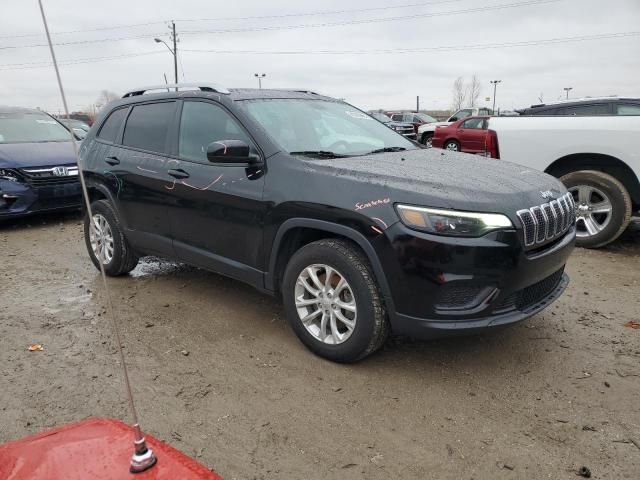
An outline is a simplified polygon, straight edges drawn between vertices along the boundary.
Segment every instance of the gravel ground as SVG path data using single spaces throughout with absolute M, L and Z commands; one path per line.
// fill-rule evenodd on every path
M 598 251 L 576 250 L 567 267 L 572 280 L 567 292 L 548 310 L 510 329 L 486 335 L 429 342 L 392 338 L 381 352 L 354 366 L 335 365 L 309 354 L 288 328 L 279 302 L 237 282 L 187 266 L 146 258 L 130 276 L 109 280 L 143 428 L 219 472 L 225 479 L 427 479 L 575 479 L 579 467 L 587 466 L 595 479 L 639 479 L 640 467 L 640 330 L 624 327 L 627 322 L 640 320 L 640 227 L 637 223 L 613 246 Z M 86 254 L 77 214 L 30 218 L 0 225 L 0 426 L 0 443 L 90 416 L 109 416 L 129 421 L 116 352 L 105 311 L 105 298 L 100 279 Z M 44 351 L 28 352 L 28 345 L 42 343 Z

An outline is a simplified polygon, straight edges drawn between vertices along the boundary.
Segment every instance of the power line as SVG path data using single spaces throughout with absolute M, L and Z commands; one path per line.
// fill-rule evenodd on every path
M 395 9 L 416 8 L 426 6 L 450 3 L 456 3 L 467 0 L 439 0 L 409 4 L 395 5 L 391 5 L 379 7 L 375 7 L 352 9 L 325 11 L 319 11 L 303 13 L 280 14 L 236 17 L 203 18 L 199 19 L 185 19 L 175 20 L 180 22 L 219 21 L 248 20 L 270 19 L 315 16 L 324 16 L 340 14 L 357 13 Z
M 58 62 L 59 66 L 101 62 L 103 61 L 118 60 L 116 59 L 130 58 L 160 54 L 166 54 L 162 51 L 154 51 L 152 52 L 143 52 L 113 56 L 95 57 L 90 57 Z M 30 62 L 26 63 L 4 64 L 0 65 L 0 71 L 9 70 L 18 70 L 38 68 L 48 68 L 54 65 L 50 62 Z
M 366 24 L 407 20 L 419 18 L 427 18 L 483 12 L 553 3 L 559 2 L 563 0 L 525 0 L 527 1 L 488 6 L 449 11 L 380 18 L 310 24 L 304 24 L 281 26 L 251 27 L 232 29 L 206 30 L 180 31 L 181 34 L 197 35 L 198 34 L 216 34 L 260 31 L 281 30 L 285 30 L 305 28 L 315 28 Z M 128 36 L 112 38 L 60 42 L 53 44 L 56 46 L 64 46 L 110 42 L 153 37 L 155 35 L 150 33 L 149 34 Z M 47 47 L 47 44 L 32 44 L 30 45 L 6 46 L 0 47 L 0 50 L 28 48 Z M 163 34 L 154 34 L 158 36 Z
M 236 54 L 269 55 L 351 55 L 374 54 L 394 54 L 455 51 L 464 50 L 476 50 L 547 45 L 554 44 L 628 37 L 640 35 L 640 31 L 633 32 L 622 32 L 603 34 L 545 39 L 515 42 L 508 42 L 443 46 L 429 47 L 388 49 L 354 50 L 300 50 L 278 51 L 243 50 L 215 50 L 193 49 L 182 49 L 182 52 L 197 53 Z
M 425 6 L 459 2 L 467 0 L 436 0 L 417 3 L 365 8 L 297 13 L 283 14 L 262 15 L 238 17 L 196 18 L 187 18 L 176 20 L 178 22 L 203 22 L 222 21 L 245 20 L 253 20 L 300 17 L 315 16 L 324 16 L 340 14 L 387 10 L 394 9 L 417 8 Z M 170 22 L 167 20 L 142 23 L 128 24 L 123 24 L 114 26 L 56 32 L 51 33 L 53 36 L 60 35 L 112 30 L 122 29 L 153 25 L 164 24 Z M 43 33 L 24 33 L 26 34 L 8 35 L 1 35 L 0 38 L 14 38 L 41 37 Z
M 101 27 L 57 32 L 51 32 L 52 36 L 58 35 L 82 33 L 87 33 L 99 31 L 115 30 L 129 28 L 162 24 L 166 24 L 168 21 L 154 21 L 156 22 L 151 22 L 121 25 L 105 27 Z M 23 34 L 15 34 L 1 35 L 0 39 L 5 38 L 15 38 L 38 37 L 42 37 L 43 33 L 25 33 Z
M 488 6 L 441 12 L 435 12 L 382 18 L 344 21 L 316 23 L 317 24 L 303 24 L 280 26 L 250 27 L 245 27 L 228 29 L 208 30 L 182 30 L 181 34 L 189 35 L 200 34 L 217 34 L 282 30 L 286 30 L 306 28 L 319 28 L 339 26 L 369 24 L 425 18 L 442 17 L 444 16 L 491 11 L 552 3 L 556 3 L 563 0 L 527 0 L 527 1 L 512 3 Z
M 386 49 L 358 50 L 305 50 L 281 51 L 231 50 L 181 49 L 181 52 L 196 53 L 235 54 L 268 55 L 353 55 L 376 54 L 403 54 L 433 52 L 441 52 L 467 50 L 475 50 L 538 46 L 585 41 L 589 41 L 640 36 L 640 30 L 630 32 L 619 32 L 579 36 L 511 42 L 440 46 L 431 47 Z M 92 57 L 76 59 L 60 62 L 60 65 L 71 65 L 91 63 L 159 54 L 164 51 L 152 51 L 104 57 Z M 30 62 L 28 63 L 0 64 L 0 71 L 7 70 L 17 70 L 37 68 L 47 68 L 53 65 L 49 62 Z

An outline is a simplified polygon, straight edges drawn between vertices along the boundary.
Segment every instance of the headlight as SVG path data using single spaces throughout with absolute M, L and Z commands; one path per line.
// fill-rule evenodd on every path
M 14 182 L 18 182 L 19 178 L 16 173 L 11 170 L 7 169 L 0 169 L 0 179 L 7 180 Z
M 419 207 L 404 205 L 397 205 L 397 211 L 403 223 L 409 227 L 435 234 L 468 237 L 478 237 L 495 230 L 514 228 L 509 218 L 502 214 L 469 212 Z

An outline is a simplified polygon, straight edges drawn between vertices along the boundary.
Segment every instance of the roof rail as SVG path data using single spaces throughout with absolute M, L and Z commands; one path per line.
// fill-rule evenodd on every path
M 198 89 L 207 92 L 214 92 L 226 95 L 230 93 L 228 89 L 220 85 L 213 83 L 179 83 L 175 84 L 169 84 L 137 88 L 124 94 L 122 98 L 125 98 L 142 95 L 151 90 L 158 90 L 183 89 L 187 88 L 192 89 Z

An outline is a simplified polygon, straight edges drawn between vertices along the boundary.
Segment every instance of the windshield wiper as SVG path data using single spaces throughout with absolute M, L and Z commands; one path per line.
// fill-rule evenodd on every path
M 366 155 L 373 154 L 389 152 L 398 152 L 408 150 L 404 147 L 394 146 L 396 147 L 386 147 L 374 150 L 367 153 Z
M 344 158 L 349 156 L 329 151 L 325 151 L 319 150 L 317 151 L 309 150 L 307 151 L 300 151 L 288 152 L 292 155 L 296 155 L 313 157 L 322 158 Z

